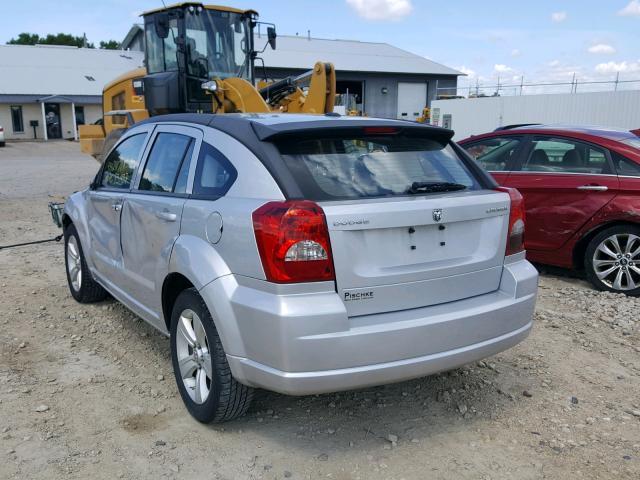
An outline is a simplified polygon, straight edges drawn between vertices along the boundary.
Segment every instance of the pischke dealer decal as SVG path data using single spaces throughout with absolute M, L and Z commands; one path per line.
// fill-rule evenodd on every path
M 374 297 L 374 292 L 372 291 L 367 291 L 363 292 L 344 292 L 344 301 L 355 301 L 373 299 Z

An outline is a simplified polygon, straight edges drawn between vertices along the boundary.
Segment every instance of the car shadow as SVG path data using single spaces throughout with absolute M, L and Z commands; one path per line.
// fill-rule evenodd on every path
M 496 364 L 480 362 L 455 370 L 399 383 L 339 393 L 294 397 L 259 390 L 246 416 L 220 426 L 215 424 L 209 428 L 223 432 L 241 430 L 281 443 L 284 449 L 293 449 L 317 456 L 338 455 L 346 449 L 394 448 L 398 444 L 419 444 L 447 431 L 473 432 L 481 424 L 509 414 L 518 398 L 514 393 L 520 387 L 503 387 Z

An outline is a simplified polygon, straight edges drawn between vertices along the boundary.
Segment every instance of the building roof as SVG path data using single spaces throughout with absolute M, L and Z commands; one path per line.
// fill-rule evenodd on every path
M 446 75 L 459 76 L 464 74 L 456 70 L 386 43 L 365 42 L 353 40 L 340 40 L 322 39 L 304 36 L 292 36 L 278 35 L 277 40 L 277 47 L 275 51 L 268 47 L 260 56 L 264 59 L 266 68 L 300 69 L 311 69 L 316 61 L 332 62 L 337 71 Z M 134 24 L 120 46 L 125 49 L 130 47 L 137 35 L 143 35 L 143 25 Z M 255 38 L 255 48 L 260 49 L 266 44 L 267 38 L 264 34 Z
M 101 96 L 104 85 L 118 76 L 143 65 L 144 52 L 115 50 L 92 49 L 62 46 L 38 45 L 34 46 L 14 45 L 0 45 L 0 95 L 34 95 L 45 97 L 50 95 L 63 96 Z
M 332 62 L 338 71 L 423 74 L 463 76 L 463 73 L 423 57 L 401 49 L 386 43 L 377 43 L 352 40 L 338 40 L 322 39 L 304 36 L 279 36 L 277 38 L 277 50 L 271 50 L 269 46 L 260 56 L 264 59 L 266 67 L 273 68 L 311 69 L 316 61 Z M 255 42 L 256 48 L 261 48 L 266 42 L 266 34 L 260 38 L 256 35 Z

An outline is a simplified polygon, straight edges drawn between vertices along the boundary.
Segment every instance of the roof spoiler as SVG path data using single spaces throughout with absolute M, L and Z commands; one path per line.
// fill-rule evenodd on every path
M 382 122 L 343 120 L 338 119 L 334 121 L 325 120 L 321 121 L 289 122 L 280 124 L 267 125 L 257 122 L 252 122 L 252 126 L 256 134 L 261 141 L 271 141 L 284 138 L 313 137 L 317 136 L 326 137 L 332 135 L 370 135 L 377 134 L 394 135 L 401 134 L 413 136 L 422 136 L 435 139 L 443 143 L 449 142 L 455 134 L 453 130 L 425 125 L 419 123 L 395 121 Z

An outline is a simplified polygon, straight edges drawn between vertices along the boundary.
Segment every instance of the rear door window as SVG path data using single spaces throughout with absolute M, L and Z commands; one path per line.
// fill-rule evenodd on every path
M 109 155 L 104 165 L 101 182 L 101 186 L 106 188 L 129 189 L 134 174 L 137 168 L 142 148 L 146 138 L 146 133 L 140 133 L 127 138 L 120 143 Z
M 468 189 L 480 189 L 480 185 L 469 169 L 448 143 L 443 143 L 433 139 L 400 135 L 381 135 L 377 136 L 316 137 L 293 140 L 289 138 L 276 144 L 286 164 L 306 198 L 318 201 L 406 195 L 413 183 L 452 183 L 464 185 Z
M 618 175 L 625 176 L 640 177 L 640 163 L 637 163 L 615 152 L 611 152 L 612 159 L 616 169 Z
M 138 190 L 160 192 L 168 193 L 173 192 L 177 185 L 178 173 L 185 162 L 187 165 L 187 176 L 188 174 L 189 154 L 192 150 L 194 141 L 191 137 L 184 135 L 173 133 L 161 132 L 156 137 L 143 172 L 139 185 Z M 182 181 L 177 193 L 184 193 Z M 184 178 L 184 187 L 186 190 L 186 178 Z
M 522 143 L 522 137 L 512 136 L 506 136 L 502 137 L 493 137 L 466 144 L 462 146 L 467 152 L 473 158 L 486 170 L 496 172 L 509 170 Z
M 570 139 L 547 137 L 538 137 L 533 139 L 532 148 L 521 171 L 534 172 L 559 173 L 606 174 L 611 173 L 608 160 L 604 149 Z

